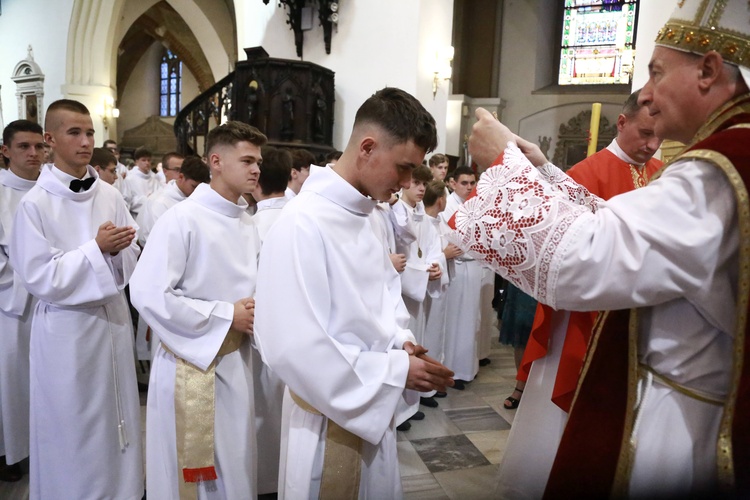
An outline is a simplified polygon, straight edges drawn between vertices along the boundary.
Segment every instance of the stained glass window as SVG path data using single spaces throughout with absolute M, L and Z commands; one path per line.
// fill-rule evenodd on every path
M 181 94 L 181 84 L 182 64 L 178 57 L 169 50 L 165 48 L 162 55 L 160 67 L 160 115 L 167 117 L 176 115 L 180 108 Z
M 602 84 L 629 84 L 632 74 L 636 29 L 638 0 L 564 0 L 564 10 L 561 55 L 558 84 L 563 85 Z

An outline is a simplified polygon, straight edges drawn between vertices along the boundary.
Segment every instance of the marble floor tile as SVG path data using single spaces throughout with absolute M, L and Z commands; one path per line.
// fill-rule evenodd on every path
M 474 432 L 466 434 L 467 437 L 492 464 L 500 464 L 510 431 L 510 429 L 502 430 L 478 432 Z
M 439 472 L 434 474 L 437 481 L 451 500 L 497 500 L 497 496 L 495 492 L 496 487 L 498 466 L 492 464 L 485 466 L 468 469 Z
M 488 460 L 464 434 L 440 437 L 436 438 L 413 440 L 411 443 L 421 459 L 432 473 L 450 470 L 478 467 L 491 464 Z
M 402 477 L 402 486 L 405 500 L 448 500 L 450 499 L 432 474 L 424 474 L 426 475 Z
M 496 382 L 485 382 L 479 379 L 477 379 L 466 387 L 469 389 L 476 395 L 483 396 L 497 395 L 504 394 L 506 398 L 510 394 L 505 394 L 507 391 L 507 380 L 503 380 Z
M 408 441 L 402 441 L 397 443 L 397 447 L 399 463 L 399 468 L 401 477 L 422 475 L 431 473 L 430 471 L 421 459 L 411 443 Z
M 437 399 L 439 406 L 438 408 L 444 411 L 450 409 L 483 407 L 488 405 L 484 399 L 470 391 L 454 391 L 450 392 L 448 397 Z
M 433 438 L 461 434 L 462 432 L 445 414 L 440 408 L 430 408 L 420 407 L 420 409 L 425 415 L 425 419 L 420 421 L 411 420 L 411 430 L 401 433 L 405 438 L 411 441 L 428 438 Z
M 503 430 L 511 429 L 509 423 L 498 415 L 496 411 L 488 406 L 484 406 L 486 407 L 445 410 L 445 414 L 456 424 L 461 431 L 465 432 L 480 431 Z

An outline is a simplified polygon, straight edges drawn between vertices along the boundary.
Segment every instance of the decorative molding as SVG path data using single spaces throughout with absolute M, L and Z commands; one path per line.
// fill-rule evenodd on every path
M 26 119 L 41 124 L 43 123 L 44 99 L 44 84 L 45 76 L 38 64 L 34 60 L 33 49 L 29 44 L 27 58 L 17 63 L 13 71 L 11 78 L 16 84 L 16 94 L 19 118 Z
M 586 157 L 586 151 L 590 135 L 591 109 L 581 112 L 564 124 L 560 124 L 555 151 L 552 162 L 560 168 L 566 170 Z M 607 146 L 617 134 L 617 124 L 610 125 L 608 117 L 602 115 L 600 120 L 597 147 L 597 151 Z
M 297 56 L 302 58 L 303 52 L 304 32 L 303 21 L 303 10 L 306 8 L 313 9 L 313 4 L 318 3 L 318 18 L 323 29 L 324 33 L 324 40 L 326 53 L 330 55 L 331 49 L 331 40 L 333 28 L 338 26 L 340 0 L 278 0 L 278 8 L 286 7 L 288 19 L 286 22 L 294 34 L 295 44 Z M 268 5 L 271 0 L 263 0 L 264 4 Z

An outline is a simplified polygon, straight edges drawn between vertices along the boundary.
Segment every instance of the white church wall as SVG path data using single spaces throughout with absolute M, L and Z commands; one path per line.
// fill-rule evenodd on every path
M 16 96 L 16 85 L 11 79 L 13 70 L 17 63 L 26 58 L 28 45 L 32 45 L 34 59 L 45 75 L 43 104 L 45 111 L 48 104 L 63 97 L 62 87 L 65 82 L 66 70 L 66 52 L 68 33 L 68 20 L 71 16 L 73 0 L 57 0 L 53 2 L 38 0 L 17 1 L 3 2 L 0 18 L 0 34 L 2 34 L 0 46 L 0 98 L 2 102 L 2 111 L 0 115 L 5 125 L 19 118 Z M 63 20 L 59 22 L 43 22 L 50 20 Z
M 437 47 L 450 46 L 453 0 L 380 0 L 376 2 L 341 2 L 338 29 L 332 33 L 331 54 L 326 54 L 322 29 L 316 16 L 313 20 L 313 29 L 304 33 L 303 59 L 335 71 L 336 97 L 334 131 L 334 148 L 343 149 L 349 136 L 356 111 L 363 101 L 376 91 L 386 86 L 398 87 L 416 96 L 437 120 L 440 145 L 445 144 L 445 128 L 447 95 L 444 83 L 433 102 L 431 89 L 432 75 L 431 68 L 427 69 Z M 243 47 L 261 46 L 273 57 L 297 60 L 293 34 L 286 23 L 287 11 L 271 2 L 267 5 L 235 0 L 238 23 L 239 58 L 245 59 Z

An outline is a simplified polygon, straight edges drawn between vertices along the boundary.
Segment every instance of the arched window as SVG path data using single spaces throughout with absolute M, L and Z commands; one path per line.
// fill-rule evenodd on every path
M 638 0 L 564 0 L 564 9 L 558 85 L 607 84 L 629 84 L 632 76 L 633 61 L 635 45 Z
M 181 103 L 181 85 L 182 63 L 175 54 L 165 47 L 162 54 L 160 69 L 160 116 L 167 117 L 175 116 L 180 109 Z

